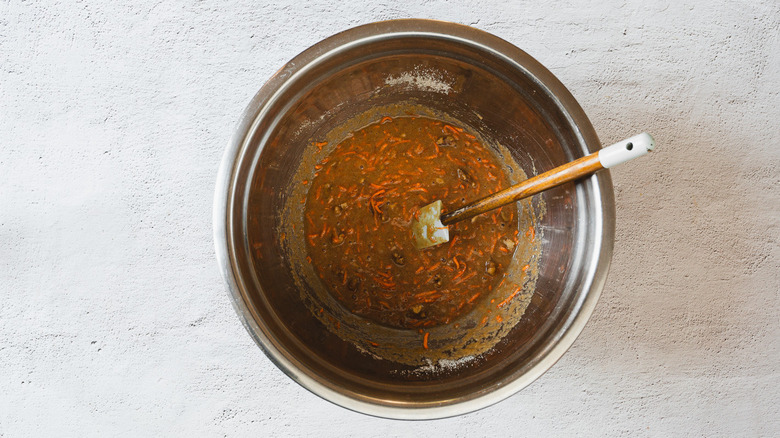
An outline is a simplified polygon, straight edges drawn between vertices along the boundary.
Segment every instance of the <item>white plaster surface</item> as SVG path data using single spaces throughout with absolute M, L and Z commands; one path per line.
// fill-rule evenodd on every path
M 373 0 L 343 2 L 171 1 L 0 1 L 0 437 L 33 436 L 780 436 L 780 11 L 778 1 L 520 1 L 421 1 L 414 4 Z M 461 417 L 429 422 L 400 422 L 363 416 L 327 403 L 290 381 L 255 346 L 231 308 L 215 261 L 211 233 L 212 194 L 219 161 L 241 111 L 264 81 L 294 55 L 326 36 L 364 22 L 405 17 L 437 18 L 469 24 L 502 37 L 529 52 L 561 79 L 584 107 L 605 145 L 646 129 L 655 136 L 659 148 L 652 155 L 613 170 L 617 201 L 617 234 L 612 272 L 592 319 L 571 350 L 541 379 L 501 404 Z

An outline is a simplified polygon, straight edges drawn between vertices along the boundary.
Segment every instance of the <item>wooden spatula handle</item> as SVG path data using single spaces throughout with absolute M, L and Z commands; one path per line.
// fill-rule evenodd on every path
M 501 191 L 497 192 L 451 212 L 446 213 L 441 216 L 441 221 L 444 226 L 467 219 L 510 203 L 533 195 L 548 189 L 591 174 L 603 168 L 598 157 L 598 152 L 576 160 L 524 181 Z
M 588 176 L 604 168 L 608 168 L 646 154 L 654 148 L 654 141 L 650 135 L 643 133 L 620 142 L 594 153 L 558 167 L 503 190 L 478 200 L 470 204 L 453 211 L 441 215 L 441 223 L 446 226 L 530 196 L 573 180 Z

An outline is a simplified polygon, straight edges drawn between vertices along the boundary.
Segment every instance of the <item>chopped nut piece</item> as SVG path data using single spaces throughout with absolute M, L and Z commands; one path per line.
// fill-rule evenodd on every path
M 347 203 L 342 203 L 338 205 L 337 204 L 334 208 L 334 211 L 336 215 L 340 215 L 346 209 L 348 205 Z
M 457 170 L 457 174 L 459 179 L 466 185 L 470 185 L 472 187 L 476 187 L 476 183 L 473 179 L 471 175 L 464 169 L 459 167 Z
M 449 135 L 439 137 L 436 141 L 436 144 L 440 146 L 449 147 L 451 147 L 456 146 L 456 142 L 453 136 Z
M 411 307 L 407 313 L 407 317 L 417 320 L 421 320 L 427 318 L 427 313 L 423 304 L 417 304 Z
M 497 269 L 497 265 L 494 261 L 490 260 L 486 263 L 486 270 L 487 274 L 491 275 L 495 274 Z

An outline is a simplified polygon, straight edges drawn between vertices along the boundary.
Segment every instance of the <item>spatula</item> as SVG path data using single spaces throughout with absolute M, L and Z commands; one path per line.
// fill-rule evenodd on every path
M 642 133 L 619 142 L 586 156 L 560 166 L 503 190 L 441 215 L 442 201 L 438 200 L 421 208 L 419 214 L 412 224 L 412 231 L 418 250 L 450 241 L 448 225 L 464 220 L 563 184 L 567 182 L 588 176 L 604 168 L 609 168 L 646 154 L 654 149 L 654 140 L 648 133 Z

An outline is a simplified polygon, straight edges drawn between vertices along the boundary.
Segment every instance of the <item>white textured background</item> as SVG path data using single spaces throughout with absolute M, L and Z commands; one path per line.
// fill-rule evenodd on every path
M 0 12 L 0 436 L 495 436 L 779 436 L 780 428 L 780 5 L 777 1 L 626 1 L 578 2 L 428 1 L 406 6 L 394 1 L 307 2 L 287 0 L 267 5 L 257 1 L 2 1 Z M 412 423 L 371 418 L 336 407 L 307 392 L 278 371 L 253 343 L 231 308 L 214 258 L 211 233 L 212 192 L 219 161 L 241 111 L 265 80 L 293 56 L 322 38 L 360 23 L 402 17 L 438 18 L 468 24 L 493 33 L 528 51 L 562 80 L 583 106 L 605 144 L 646 129 L 657 137 L 658 152 L 612 171 L 617 193 L 617 236 L 612 273 L 590 323 L 573 347 L 555 367 L 522 392 L 493 407 L 460 418 Z

